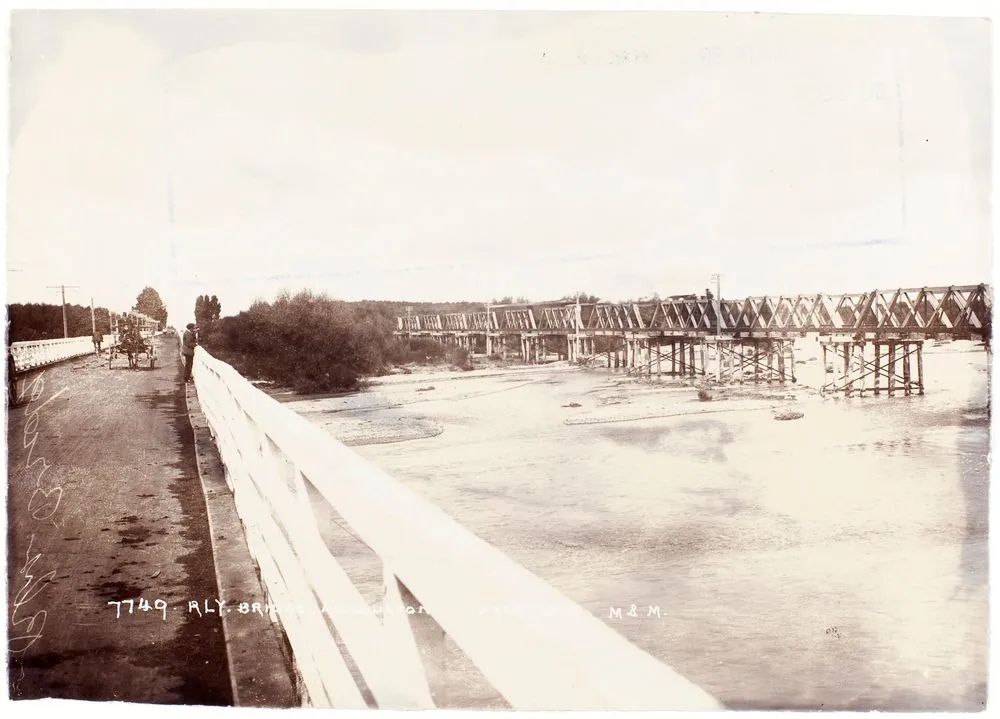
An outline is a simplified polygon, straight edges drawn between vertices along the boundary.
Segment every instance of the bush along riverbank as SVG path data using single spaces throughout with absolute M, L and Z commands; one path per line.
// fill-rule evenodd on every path
M 366 378 L 388 374 L 396 367 L 408 365 L 445 365 L 465 369 L 470 367 L 469 353 L 462 348 L 448 346 L 428 338 L 403 339 L 394 336 L 396 307 L 385 303 L 347 303 L 305 291 L 295 294 L 283 293 L 272 302 L 257 301 L 248 310 L 216 321 L 201 331 L 201 343 L 213 356 L 228 363 L 248 379 L 261 380 L 305 394 L 364 389 Z

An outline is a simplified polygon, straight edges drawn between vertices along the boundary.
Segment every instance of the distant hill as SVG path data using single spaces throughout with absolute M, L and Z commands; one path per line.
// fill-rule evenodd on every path
M 375 312 L 393 320 L 397 317 L 406 316 L 408 307 L 413 315 L 454 313 L 465 312 L 480 312 L 485 311 L 486 304 L 482 302 L 440 302 L 436 303 L 420 302 L 407 302 L 372 300 L 348 302 L 343 304 L 368 312 Z

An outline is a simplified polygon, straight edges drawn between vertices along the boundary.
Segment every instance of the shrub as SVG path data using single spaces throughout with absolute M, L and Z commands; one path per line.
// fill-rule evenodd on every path
M 448 353 L 448 349 L 445 345 L 430 338 L 418 337 L 409 340 L 401 339 L 393 339 L 387 347 L 386 358 L 389 362 L 399 365 L 406 364 L 418 364 L 439 363 L 446 360 Z
M 454 365 L 462 369 L 468 370 L 472 369 L 471 356 L 467 350 L 461 347 L 455 347 L 449 354 L 449 358 Z
M 415 337 L 407 340 L 393 336 L 397 304 L 371 302 L 347 303 L 307 291 L 294 294 L 282 293 L 272 302 L 257 301 L 247 310 L 215 321 L 202 332 L 201 343 L 213 354 L 249 378 L 266 380 L 306 393 L 360 389 L 364 384 L 364 378 L 384 374 L 394 365 L 446 363 L 466 369 L 472 369 L 470 354 L 463 348 L 447 346 L 431 338 Z
M 245 312 L 216 321 L 201 339 L 205 347 L 245 375 L 275 382 L 301 392 L 316 392 L 358 389 L 364 376 L 378 374 L 384 371 L 392 338 L 390 320 L 377 314 L 356 309 L 346 304 L 307 291 L 293 295 L 284 292 L 272 303 L 256 302 Z

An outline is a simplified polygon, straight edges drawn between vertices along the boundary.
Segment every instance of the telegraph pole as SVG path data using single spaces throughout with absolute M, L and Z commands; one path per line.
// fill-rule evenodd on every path
M 576 294 L 573 323 L 574 327 L 574 336 L 572 357 L 568 358 L 572 361 L 578 362 L 581 354 L 583 354 L 582 350 L 584 342 L 581 335 L 582 325 L 582 314 L 580 301 L 582 293 L 578 291 Z
M 91 298 L 91 303 L 92 329 L 92 333 L 96 335 L 96 321 L 94 303 L 92 296 Z
M 717 291 L 716 292 L 715 303 L 716 345 L 716 368 L 717 382 L 721 383 L 722 369 L 722 362 L 721 357 L 722 353 L 721 334 L 721 273 L 716 273 L 711 276 L 716 282 Z
M 48 289 L 61 289 L 63 323 L 64 329 L 64 338 L 68 338 L 68 326 L 66 310 L 66 306 L 65 291 L 67 287 L 66 285 L 62 285 L 58 286 L 49 286 Z M 67 286 L 74 290 L 79 286 Z
M 486 357 L 488 361 L 491 358 L 493 353 L 493 346 L 491 334 L 491 319 L 492 309 L 491 302 L 486 302 L 486 324 L 485 328 L 486 332 L 485 338 L 486 348 Z

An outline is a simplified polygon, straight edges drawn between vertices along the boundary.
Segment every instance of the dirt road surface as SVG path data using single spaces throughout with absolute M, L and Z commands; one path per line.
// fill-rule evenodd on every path
M 20 382 L 21 403 L 8 413 L 8 561 L 9 679 L 12 699 L 58 698 L 176 704 L 230 705 L 232 698 L 222 626 L 218 614 L 203 611 L 219 597 L 204 498 L 195 461 L 191 427 L 187 415 L 175 338 L 158 338 L 160 358 L 155 369 L 130 370 L 122 359 L 110 370 L 107 361 L 92 356 L 69 361 L 25 377 Z M 201 613 L 191 610 L 189 602 L 199 602 Z

